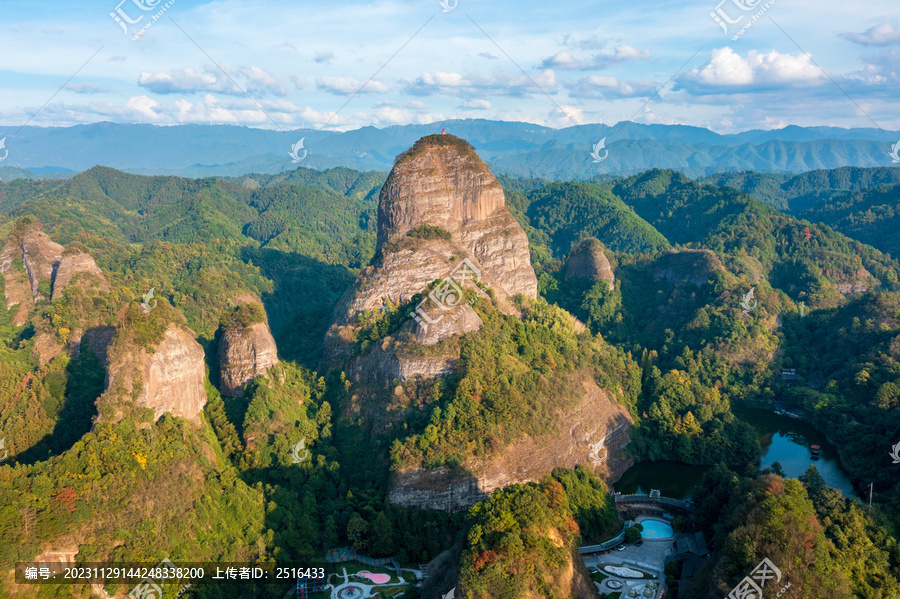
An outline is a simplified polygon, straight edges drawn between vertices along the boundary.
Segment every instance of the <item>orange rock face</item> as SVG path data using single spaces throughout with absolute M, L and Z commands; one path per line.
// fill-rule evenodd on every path
M 332 355 L 340 355 L 341 328 L 353 326 L 358 315 L 365 310 L 379 307 L 387 300 L 399 303 L 407 302 L 434 280 L 452 278 L 464 262 L 475 272 L 462 287 L 478 284 L 491 287 L 495 291 L 499 309 L 514 313 L 510 299 L 518 293 L 533 299 L 537 296 L 537 280 L 530 262 L 528 241 L 524 231 L 506 208 L 503 190 L 487 166 L 466 142 L 451 135 L 437 135 L 424 138 L 398 159 L 381 192 L 378 215 L 378 261 L 363 272 L 335 309 L 334 324 L 330 333 Z M 477 329 L 481 324 L 474 318 L 455 318 L 457 305 L 441 304 L 422 307 L 437 319 L 445 312 L 440 328 L 431 326 L 426 333 L 417 321 L 415 334 L 425 345 L 432 345 L 446 337 Z M 452 318 L 454 326 L 444 326 Z

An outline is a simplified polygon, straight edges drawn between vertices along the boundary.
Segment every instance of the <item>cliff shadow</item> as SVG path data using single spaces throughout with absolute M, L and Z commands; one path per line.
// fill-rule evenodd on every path
M 241 250 L 241 259 L 258 267 L 263 275 L 275 283 L 272 293 L 263 293 L 261 299 L 268 315 L 270 327 L 277 343 L 279 358 L 298 362 L 313 369 L 320 362 L 325 333 L 331 323 L 331 314 L 336 303 L 353 282 L 357 274 L 345 266 L 332 264 L 298 253 L 271 249 L 259 249 L 246 247 Z
M 106 369 L 102 361 L 88 344 L 83 343 L 78 357 L 70 360 L 64 377 L 52 378 L 55 373 L 51 373 L 44 382 L 53 397 L 59 398 L 49 408 L 55 413 L 47 414 L 56 421 L 53 430 L 30 448 L 18 455 L 16 459 L 18 463 L 29 464 L 46 459 L 52 454 L 58 455 L 68 450 L 79 440 L 90 431 L 94 418 L 97 414 L 96 399 L 103 393 L 105 386 Z M 92 330 L 84 334 L 86 339 Z

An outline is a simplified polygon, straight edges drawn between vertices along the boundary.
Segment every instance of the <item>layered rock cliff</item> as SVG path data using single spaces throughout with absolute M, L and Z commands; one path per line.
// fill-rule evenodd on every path
M 572 250 L 567 258 L 565 280 L 570 280 L 577 277 L 583 277 L 608 281 L 612 289 L 615 279 L 609 260 L 604 252 L 604 248 L 601 242 L 594 238 L 588 238 L 576 245 Z
M 537 281 L 530 263 L 527 236 L 506 208 L 504 192 L 486 165 L 467 142 L 451 135 L 435 135 L 421 139 L 406 153 L 399 157 L 381 192 L 378 217 L 378 250 L 383 252 L 386 244 L 427 224 L 449 232 L 453 241 L 481 270 L 482 276 L 488 276 L 497 283 L 498 288 L 508 295 L 520 293 L 528 297 L 537 297 Z
M 238 397 L 242 395 L 246 385 L 259 376 L 265 376 L 270 368 L 278 363 L 277 350 L 275 341 L 265 321 L 252 322 L 246 319 L 240 320 L 239 315 L 254 312 L 258 318 L 264 318 L 264 313 L 261 305 L 257 303 L 249 303 L 241 305 L 232 313 L 233 318 L 223 325 L 218 349 L 219 355 L 221 391 L 223 395 Z
M 161 341 L 154 345 L 151 352 L 134 348 L 121 348 L 111 359 L 107 374 L 107 390 L 119 394 L 132 394 L 134 390 L 139 388 L 140 392 L 136 399 L 137 405 L 152 408 L 157 421 L 166 411 L 200 424 L 199 415 L 207 400 L 204 384 L 205 371 L 204 352 L 191 331 L 178 324 L 170 324 L 164 332 Z
M 38 229 L 32 227 L 23 234 L 21 245 L 24 265 L 35 301 L 40 298 L 50 299 L 50 293 L 44 293 L 40 290 L 41 282 L 46 281 L 51 285 L 57 267 L 61 259 L 64 248 L 59 244 L 54 242 L 44 233 Z
M 106 292 L 110 290 L 107 280 L 93 258 L 87 253 L 76 250 L 70 251 L 66 249 L 57 264 L 52 286 L 52 301 L 61 297 L 66 288 L 73 285 L 81 289 L 93 288 Z
M 490 495 L 494 490 L 513 484 L 537 480 L 557 467 L 573 467 L 580 464 L 607 480 L 615 480 L 634 462 L 622 452 L 630 440 L 628 431 L 634 420 L 625 407 L 610 400 L 609 395 L 592 381 L 584 381 L 584 398 L 570 409 L 559 411 L 553 432 L 536 437 L 524 436 L 490 459 L 470 460 L 465 465 L 465 473 L 451 471 L 447 468 L 406 470 L 395 473 L 389 497 L 392 502 L 409 507 L 450 511 L 463 510 Z
M 478 285 L 492 288 L 499 308 L 514 313 L 510 299 L 518 293 L 534 299 L 537 293 L 537 280 L 531 266 L 527 239 L 524 232 L 506 208 L 503 191 L 486 165 L 465 141 L 450 135 L 433 135 L 419 140 L 410 150 L 399 157 L 381 192 L 378 211 L 377 262 L 362 272 L 334 310 L 335 325 L 329 333 L 329 350 L 332 356 L 345 356 L 348 339 L 359 315 L 366 310 L 379 308 L 388 301 L 403 304 L 436 280 L 449 281 L 451 295 L 446 286 L 419 306 L 418 314 L 425 316 L 412 320 L 411 329 L 423 344 L 432 345 L 447 337 L 475 330 L 481 325 L 460 303 L 461 289 Z M 457 316 L 457 312 L 466 317 L 443 320 L 444 316 Z M 439 321 L 439 327 L 428 326 Z
M 110 290 L 108 281 L 91 256 L 74 245 L 66 248 L 55 242 L 41 230 L 39 225 L 29 225 L 9 237 L 0 251 L 0 270 L 5 282 L 4 288 L 7 310 L 18 305 L 13 324 L 19 326 L 25 323 L 36 301 L 59 299 L 67 287 L 74 285 L 83 290 L 94 289 L 105 292 Z
M 34 306 L 34 301 L 28 277 L 23 265 L 21 243 L 18 238 L 10 237 L 0 251 L 0 273 L 4 278 L 4 291 L 7 311 L 18 305 L 18 307 L 13 317 L 13 325 L 20 326 L 27 322 L 28 315 Z
M 30 224 L 16 227 L 0 251 L 0 272 L 3 276 L 7 310 L 17 306 L 13 318 L 13 325 L 20 326 L 26 323 L 36 304 L 40 302 L 59 299 L 67 288 L 75 286 L 82 291 L 108 292 L 110 287 L 104 275 L 92 257 L 77 244 L 65 247 L 55 242 L 40 229 L 40 224 Z M 45 365 L 64 349 L 65 336 L 42 322 L 35 322 L 34 355 L 40 365 Z M 67 323 L 72 329 L 69 344 L 73 354 L 77 356 L 83 329 L 97 324 L 90 314 L 75 310 L 75 320 Z

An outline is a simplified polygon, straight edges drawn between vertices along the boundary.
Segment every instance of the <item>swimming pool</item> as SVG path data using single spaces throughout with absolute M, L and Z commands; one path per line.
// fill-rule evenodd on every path
M 642 538 L 647 539 L 665 539 L 673 537 L 673 530 L 669 524 L 662 521 L 650 519 L 646 519 L 639 522 L 643 527 Z

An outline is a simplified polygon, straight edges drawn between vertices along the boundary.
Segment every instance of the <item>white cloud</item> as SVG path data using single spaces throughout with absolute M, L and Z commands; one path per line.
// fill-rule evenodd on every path
M 595 35 L 580 39 L 573 35 L 568 34 L 563 37 L 562 43 L 567 46 L 587 50 L 599 50 L 608 44 L 607 40 L 602 39 Z
M 701 68 L 694 68 L 689 77 L 707 86 L 747 86 L 755 84 L 808 84 L 821 82 L 825 77 L 821 70 L 813 64 L 808 56 L 804 54 L 798 55 L 782 54 L 776 51 L 763 54 L 755 50 L 750 50 L 745 58 L 728 47 L 713 49 L 709 62 Z
M 473 99 L 464 103 L 462 107 L 466 108 L 478 110 L 486 110 L 492 108 L 492 104 L 488 101 L 483 99 Z
M 550 110 L 546 119 L 541 119 L 539 124 L 559 129 L 583 124 L 585 120 L 583 109 L 568 105 L 562 105 L 557 108 Z
M 206 93 L 213 92 L 243 97 L 244 93 L 231 79 L 242 81 L 245 91 L 263 95 L 270 94 L 281 96 L 287 95 L 287 86 L 283 80 L 267 70 L 256 66 L 243 66 L 236 70 L 230 68 L 224 63 L 222 67 L 227 76 L 220 70 L 210 65 L 205 66 L 202 72 L 189 67 L 181 69 L 174 69 L 168 72 L 141 72 L 138 79 L 138 84 L 149 91 L 159 94 L 190 93 Z
M 558 85 L 554 71 L 548 69 L 530 76 L 518 73 L 512 73 L 496 69 L 492 75 L 469 74 L 464 76 L 458 73 L 437 71 L 422 74 L 414 80 L 403 79 L 404 89 L 407 93 L 418 95 L 444 94 L 461 96 L 469 99 L 490 96 L 523 96 L 535 94 L 552 93 Z
M 376 80 L 367 81 L 364 88 L 362 82 L 350 77 L 322 77 L 316 79 L 316 84 L 319 89 L 337 94 L 372 93 L 384 93 L 388 92 L 388 87 L 383 83 Z
M 145 95 L 133 96 L 123 103 L 95 102 L 84 105 L 50 104 L 41 113 L 41 121 L 51 121 L 57 124 L 79 124 L 84 120 L 90 121 L 107 120 L 126 123 L 151 123 L 163 125 L 187 122 L 222 124 L 237 124 L 273 128 L 273 121 L 281 126 L 290 127 L 304 126 L 335 130 L 353 129 L 371 123 L 371 115 L 361 114 L 350 116 L 318 111 L 308 106 L 302 107 L 283 99 L 258 101 L 259 105 L 245 98 L 224 98 L 211 94 L 207 94 L 195 101 L 182 98 L 170 103 L 160 102 Z
M 561 51 L 550 57 L 543 59 L 540 64 L 540 68 L 555 68 L 563 70 L 593 70 L 605 68 L 613 64 L 631 60 L 646 59 L 650 57 L 649 49 L 639 50 L 629 45 L 621 44 L 615 47 L 613 53 L 598 53 L 586 60 L 576 58 L 569 51 Z
M 577 60 L 567 51 L 561 51 L 551 57 L 542 60 L 541 65 L 546 68 L 573 69 L 579 68 L 583 63 Z
M 424 124 L 431 123 L 436 121 L 443 120 L 444 116 L 430 113 L 417 113 L 406 109 L 389 107 L 382 107 L 375 111 L 374 116 L 381 124 L 387 125 Z
M 577 98 L 625 98 L 652 94 L 656 86 L 650 81 L 623 81 L 611 76 L 590 75 L 566 84 L 570 97 Z
M 269 93 L 278 96 L 287 96 L 287 88 L 284 81 L 269 71 L 256 66 L 246 66 L 240 68 L 239 72 L 247 82 L 247 91 L 264 94 Z
M 900 28 L 894 27 L 890 23 L 886 23 L 870 28 L 862 33 L 855 33 L 847 32 L 843 34 L 843 37 L 861 45 L 870 46 L 884 46 L 892 44 L 900 43 Z
M 174 69 L 168 73 L 140 72 L 138 79 L 138 84 L 152 92 L 160 94 L 206 92 L 238 93 L 230 82 L 226 82 L 208 71 L 200 72 L 188 67 L 183 69 Z

